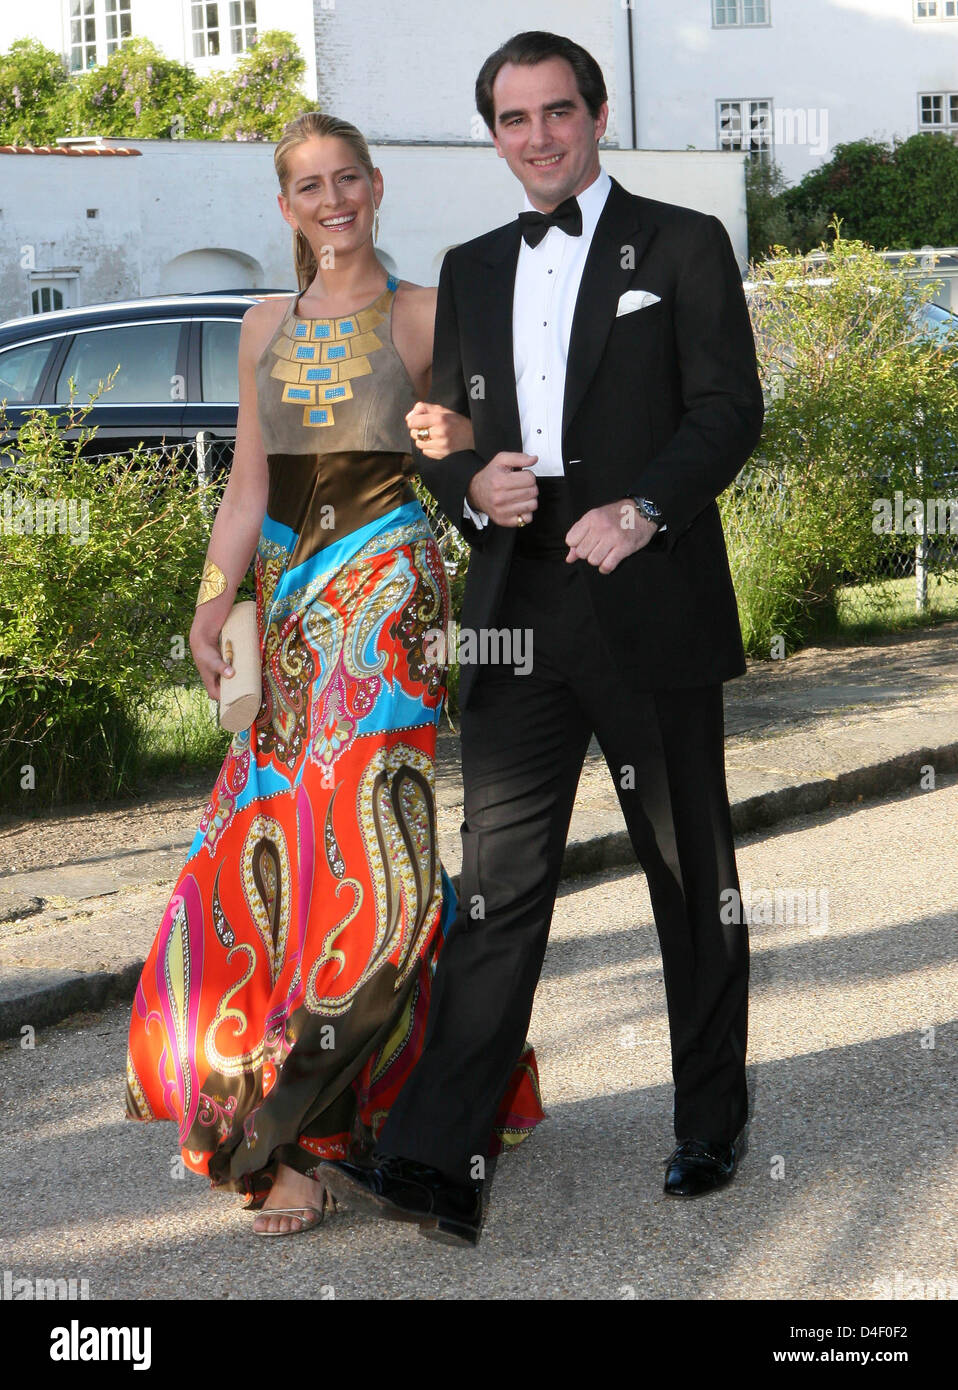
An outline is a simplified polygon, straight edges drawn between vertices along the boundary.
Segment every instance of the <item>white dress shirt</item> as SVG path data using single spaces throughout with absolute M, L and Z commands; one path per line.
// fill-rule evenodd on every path
M 562 421 L 567 359 L 572 323 L 581 279 L 592 238 L 611 187 L 609 174 L 602 168 L 593 182 L 576 196 L 582 215 L 582 234 L 574 238 L 553 225 L 535 248 L 521 238 L 513 299 L 513 357 L 523 452 L 538 457 L 530 471 L 539 476 L 563 476 Z M 485 525 L 488 518 L 465 503 L 465 515 L 478 525 Z M 536 210 L 526 195 L 523 209 Z

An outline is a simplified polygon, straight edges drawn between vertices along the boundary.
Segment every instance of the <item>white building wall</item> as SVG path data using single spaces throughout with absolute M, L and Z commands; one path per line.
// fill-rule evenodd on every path
M 0 234 L 4 252 L 0 260 L 0 319 L 31 313 L 31 292 L 37 280 L 32 272 L 75 271 L 77 276 L 58 284 L 65 294 L 64 307 L 138 296 L 141 279 L 139 186 L 141 158 L 72 157 L 22 154 L 0 156 L 0 185 L 3 189 Z M 99 211 L 95 219 L 88 218 L 87 209 Z
M 710 0 L 636 0 L 632 8 L 639 148 L 717 148 L 716 104 L 719 99 L 771 99 L 778 116 L 774 154 L 789 182 L 796 182 L 828 156 L 836 144 L 863 138 L 907 138 L 919 130 L 919 92 L 958 91 L 958 21 L 915 22 L 913 0 L 770 0 L 771 25 L 757 28 L 712 28 Z M 617 20 L 618 44 L 625 44 L 625 12 Z M 800 140 L 802 117 L 782 121 L 785 111 L 804 114 L 805 136 Z M 620 127 L 626 144 L 628 127 L 624 107 Z
M 609 143 L 618 143 L 617 126 L 615 27 L 617 0 L 522 0 L 518 4 L 495 0 L 472 4 L 461 0 L 403 0 L 402 5 L 379 5 L 366 0 L 336 0 L 332 9 L 315 0 L 315 37 L 319 98 L 322 109 L 357 125 L 371 141 L 488 141 L 488 134 L 475 113 L 474 90 L 476 77 L 485 58 L 518 31 L 542 29 L 562 34 L 583 45 L 602 67 L 610 99 Z
M 12 253 L 0 260 L 0 320 L 30 312 L 31 279 L 21 248 L 33 246 L 36 270 L 78 266 L 73 305 L 199 289 L 295 288 L 290 232 L 279 211 L 271 145 L 198 141 L 107 142 L 142 151 L 139 157 L 0 154 L 0 179 L 3 185 L 2 238 Z M 384 263 L 404 278 L 434 285 L 445 250 L 513 218 L 521 208 L 521 188 L 490 146 L 372 146 L 371 153 L 384 175 L 379 248 Z M 630 191 L 712 212 L 727 226 L 741 266 L 745 265 L 744 157 L 713 152 L 677 153 L 605 150 L 604 167 Z M 91 221 L 85 213 L 94 206 L 100 215 Z

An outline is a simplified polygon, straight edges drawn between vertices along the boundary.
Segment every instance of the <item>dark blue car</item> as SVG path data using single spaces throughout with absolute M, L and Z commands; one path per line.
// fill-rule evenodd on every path
M 237 355 L 241 319 L 251 304 L 268 295 L 293 291 L 254 291 L 229 293 L 173 295 L 51 312 L 0 322 L 0 401 L 6 401 L 7 426 L 0 440 L 0 455 L 11 456 L 12 436 L 28 411 L 40 408 L 61 413 L 69 407 L 71 376 L 76 382 L 75 403 L 85 405 L 115 368 L 119 368 L 111 390 L 104 390 L 86 418 L 85 427 L 96 426 L 96 436 L 84 449 L 90 453 L 123 452 L 141 443 L 147 447 L 194 445 L 198 435 L 208 446 L 207 455 L 221 465 L 232 456 L 238 408 Z

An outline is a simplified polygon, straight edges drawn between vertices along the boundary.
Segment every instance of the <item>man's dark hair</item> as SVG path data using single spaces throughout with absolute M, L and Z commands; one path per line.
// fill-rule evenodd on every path
M 545 31 L 528 31 L 514 36 L 487 58 L 478 75 L 475 89 L 476 107 L 488 128 L 494 131 L 495 111 L 492 88 L 496 77 L 506 63 L 534 65 L 553 57 L 561 57 L 569 63 L 574 72 L 579 93 L 593 118 L 597 116 L 602 105 L 607 99 L 606 87 L 601 69 L 595 59 L 581 46 L 568 38 Z

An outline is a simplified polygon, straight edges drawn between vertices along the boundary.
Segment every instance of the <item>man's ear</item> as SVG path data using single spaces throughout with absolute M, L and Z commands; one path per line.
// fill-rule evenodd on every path
M 595 118 L 595 136 L 597 143 L 604 135 L 607 129 L 609 110 L 608 103 L 604 102 L 600 108 L 599 112 Z
M 496 133 L 492 128 L 487 127 L 496 149 L 498 157 L 503 158 L 505 157 Z

